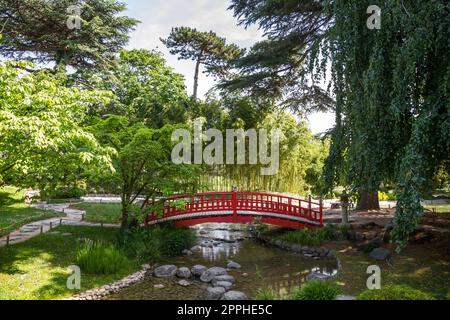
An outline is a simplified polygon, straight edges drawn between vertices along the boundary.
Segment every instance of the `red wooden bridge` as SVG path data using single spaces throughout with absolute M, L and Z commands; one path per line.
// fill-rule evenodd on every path
M 172 221 L 177 226 L 190 226 L 198 224 L 211 222 L 224 223 L 250 223 L 257 219 L 263 223 L 296 229 L 301 228 L 323 227 L 322 203 L 274 194 L 258 192 L 207 192 L 188 196 L 184 195 L 173 196 L 165 200 L 163 212 L 158 214 L 154 213 L 147 216 L 146 224 L 153 224 Z

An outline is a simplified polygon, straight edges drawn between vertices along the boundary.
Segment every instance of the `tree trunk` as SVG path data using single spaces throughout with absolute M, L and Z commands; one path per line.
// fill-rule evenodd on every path
M 126 229 L 128 225 L 128 202 L 129 204 L 128 196 L 125 194 L 123 194 L 122 197 L 122 214 L 121 229 Z
M 195 72 L 194 77 L 194 84 L 193 93 L 193 97 L 196 101 L 198 94 L 198 87 L 199 73 L 202 56 L 202 54 L 200 54 L 196 62 Z
M 372 192 L 364 191 L 360 191 L 359 193 L 359 197 L 357 206 L 356 210 L 362 211 L 369 210 L 379 210 L 380 208 L 378 196 L 378 191 Z

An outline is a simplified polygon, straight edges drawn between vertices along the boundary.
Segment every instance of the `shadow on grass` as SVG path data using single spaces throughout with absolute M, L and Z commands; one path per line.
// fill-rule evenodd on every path
M 90 227 L 80 227 L 62 226 L 54 229 L 63 233 L 70 233 L 69 237 L 61 234 L 44 234 L 31 239 L 23 243 L 8 247 L 0 248 L 0 298 L 15 299 L 51 299 L 67 297 L 80 291 L 69 290 L 66 285 L 67 279 L 71 272 L 68 267 L 75 263 L 76 252 L 83 238 L 88 238 L 94 240 L 101 240 L 105 242 L 113 242 L 117 237 L 117 229 Z M 110 275 L 94 275 L 82 274 L 81 281 L 82 291 L 114 281 L 132 272 L 135 266 L 131 266 L 126 270 L 122 270 L 120 274 Z

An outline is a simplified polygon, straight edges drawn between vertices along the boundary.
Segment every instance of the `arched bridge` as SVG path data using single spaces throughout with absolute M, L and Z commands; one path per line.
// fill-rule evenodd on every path
M 323 226 L 322 203 L 274 194 L 259 192 L 207 192 L 189 196 L 181 195 L 171 197 L 165 200 L 163 212 L 158 214 L 154 213 L 149 215 L 146 220 L 146 224 L 153 224 L 172 221 L 177 226 L 190 226 L 198 224 L 211 222 L 230 223 L 250 223 L 257 219 L 263 223 L 292 228 L 310 228 Z

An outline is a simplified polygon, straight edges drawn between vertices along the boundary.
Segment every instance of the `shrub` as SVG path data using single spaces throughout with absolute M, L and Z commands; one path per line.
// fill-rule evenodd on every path
M 154 226 L 141 227 L 126 229 L 121 235 L 119 242 L 124 250 L 130 255 L 137 258 L 140 261 L 154 261 L 158 260 L 163 256 L 175 256 L 180 254 L 182 250 L 192 247 L 195 241 L 195 235 L 191 228 L 175 228 L 170 225 L 156 225 Z
M 357 296 L 357 300 L 433 300 L 434 298 L 430 295 L 424 292 L 412 288 L 404 285 L 388 285 L 379 290 L 366 290 Z
M 256 300 L 275 300 L 277 299 L 277 295 L 275 291 L 269 288 L 262 288 L 258 289 L 256 294 L 255 297 Z
M 292 293 L 292 299 L 295 300 L 334 300 L 339 292 L 337 287 L 333 284 L 329 282 L 323 281 L 319 281 L 311 281 L 306 283 L 300 288 L 296 290 Z
M 112 244 L 106 244 L 102 242 L 95 242 L 88 240 L 77 250 L 76 257 L 76 263 L 83 272 L 90 274 L 114 274 L 130 266 L 130 262 L 124 254 Z
M 283 234 L 278 237 L 283 240 L 291 243 L 295 243 L 303 245 L 316 246 L 322 245 L 326 240 L 331 240 L 333 237 L 333 230 L 331 226 L 328 226 L 324 228 L 311 229 L 313 230 L 307 229 L 302 229 L 289 232 Z

